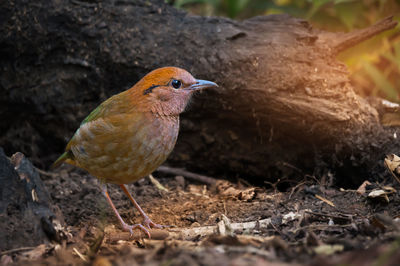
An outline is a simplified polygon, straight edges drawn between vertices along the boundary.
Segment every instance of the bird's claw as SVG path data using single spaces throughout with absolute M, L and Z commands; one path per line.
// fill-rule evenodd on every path
M 154 223 L 150 218 L 146 216 L 142 224 L 137 224 L 129 225 L 124 222 L 122 224 L 122 230 L 130 232 L 130 233 L 131 238 L 133 235 L 133 230 L 136 229 L 142 230 L 147 235 L 150 240 L 151 236 L 149 229 L 150 230 L 153 228 L 160 229 L 170 227 L 168 226 L 162 225 Z
M 162 229 L 168 227 L 168 226 L 157 224 L 152 221 L 149 217 L 145 217 L 143 223 L 144 226 L 149 229 L 154 228 L 158 229 Z
M 132 238 L 133 234 L 133 229 L 139 229 L 143 231 L 147 235 L 150 240 L 151 236 L 151 235 L 148 229 L 146 228 L 141 224 L 127 225 L 129 224 L 123 223 L 122 225 L 122 229 L 125 231 L 129 231 Z

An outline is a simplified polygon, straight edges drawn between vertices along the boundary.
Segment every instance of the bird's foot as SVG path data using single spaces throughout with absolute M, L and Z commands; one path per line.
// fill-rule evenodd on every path
M 151 235 L 148 229 L 141 224 L 137 224 L 129 225 L 124 222 L 121 225 L 123 230 L 126 231 L 130 232 L 130 235 L 133 236 L 133 230 L 136 229 L 142 230 L 147 235 L 150 240 L 151 236 Z
M 162 225 L 154 223 L 148 216 L 145 216 L 144 219 L 143 224 L 146 228 L 150 229 L 152 228 L 161 229 L 169 227 L 169 226 Z

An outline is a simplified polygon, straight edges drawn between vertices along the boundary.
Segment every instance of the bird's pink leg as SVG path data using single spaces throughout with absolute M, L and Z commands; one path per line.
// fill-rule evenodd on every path
M 139 224 L 129 225 L 125 223 L 117 210 L 114 205 L 108 193 L 106 185 L 103 185 L 102 190 L 103 194 L 106 198 L 109 204 L 112 208 L 120 223 L 124 231 L 129 231 L 132 237 L 133 233 L 133 229 L 135 229 L 137 228 L 142 230 L 147 234 L 150 239 L 151 237 L 150 232 L 141 224 Z
M 143 218 L 144 220 L 143 222 L 144 226 L 148 228 L 149 229 L 154 228 L 158 228 L 160 229 L 164 227 L 163 225 L 160 225 L 153 222 L 151 220 L 147 215 L 142 209 L 136 201 L 131 195 L 124 184 L 121 184 L 120 186 L 121 188 L 128 197 L 135 207 L 139 212 Z

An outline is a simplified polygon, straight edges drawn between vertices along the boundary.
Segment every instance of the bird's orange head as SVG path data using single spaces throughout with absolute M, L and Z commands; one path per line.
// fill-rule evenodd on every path
M 193 93 L 198 90 L 218 86 L 216 83 L 209 81 L 195 79 L 190 73 L 183 69 L 175 67 L 164 67 L 154 70 L 149 73 L 130 89 L 132 100 L 139 109 L 143 111 L 150 111 L 155 114 L 166 116 L 176 116 L 183 112 L 189 101 Z

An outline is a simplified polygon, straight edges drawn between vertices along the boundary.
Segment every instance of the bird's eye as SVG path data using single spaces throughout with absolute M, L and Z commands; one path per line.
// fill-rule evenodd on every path
M 174 80 L 176 79 L 172 80 L 172 84 L 173 88 L 178 89 L 180 88 L 182 84 L 180 80 Z

